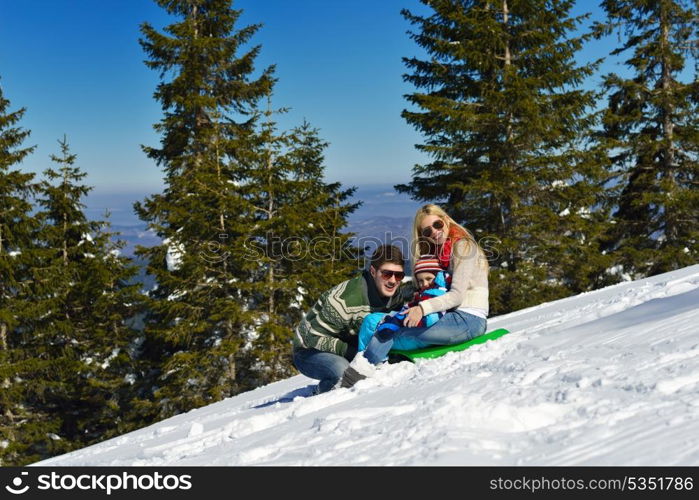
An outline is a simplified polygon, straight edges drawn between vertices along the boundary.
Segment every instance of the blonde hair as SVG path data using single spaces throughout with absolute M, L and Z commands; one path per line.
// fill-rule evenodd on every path
M 454 241 L 464 239 L 467 241 L 468 247 L 465 255 L 468 255 L 475 249 L 479 256 L 479 264 L 488 268 L 487 260 L 484 252 L 470 231 L 469 231 L 453 219 L 440 207 L 434 204 L 426 204 L 418 209 L 414 218 L 411 243 L 411 268 L 414 268 L 416 262 L 423 254 L 435 254 L 436 250 L 433 243 L 428 240 L 421 235 L 420 228 L 422 220 L 427 216 L 433 215 L 439 217 L 445 224 L 444 230 L 448 238 Z

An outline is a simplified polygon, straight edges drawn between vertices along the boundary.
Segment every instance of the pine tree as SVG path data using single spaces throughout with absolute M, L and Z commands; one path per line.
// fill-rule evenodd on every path
M 653 2 L 634 0 L 606 0 L 602 2 L 609 21 L 597 26 L 600 36 L 618 30 L 623 34 L 622 45 L 613 51 L 612 55 L 629 54 L 626 64 L 633 74 L 628 79 L 613 73 L 605 76 L 604 89 L 608 94 L 608 105 L 604 113 L 601 144 L 609 153 L 614 207 L 614 228 L 609 232 L 606 246 L 631 280 L 668 271 L 696 263 L 699 259 L 699 193 L 697 177 L 699 173 L 699 85 L 695 72 L 693 80 L 687 83 L 681 82 L 681 74 L 693 56 L 696 64 L 698 50 L 696 4 L 680 0 L 660 0 Z
M 157 4 L 179 19 L 161 33 L 147 23 L 143 23 L 141 44 L 149 58 L 146 63 L 150 68 L 160 71 L 161 81 L 155 94 L 163 109 L 164 117 L 154 128 L 162 134 L 160 148 L 144 147 L 144 151 L 164 169 L 166 189 L 163 193 L 154 195 L 135 205 L 136 212 L 163 240 L 163 244 L 152 248 L 139 248 L 136 254 L 148 261 L 148 272 L 157 279 L 157 288 L 150 292 L 148 314 L 145 321 L 144 357 L 154 364 L 153 377 L 143 386 L 140 410 L 145 418 L 161 418 L 212 402 L 250 388 L 248 358 L 244 351 L 253 318 L 240 284 L 248 282 L 250 278 L 243 264 L 243 237 L 248 233 L 249 206 L 237 189 L 241 182 L 240 163 L 250 149 L 250 132 L 255 126 L 255 111 L 258 101 L 268 93 L 273 83 L 273 67 L 267 68 L 253 79 L 254 63 L 261 47 L 254 46 L 242 55 L 238 54 L 260 26 L 235 27 L 242 11 L 232 9 L 230 0 L 157 0 Z
M 308 261 L 289 259 L 290 272 L 298 274 L 303 285 L 299 293 L 303 298 L 302 306 L 304 312 L 313 305 L 321 293 L 351 276 L 364 267 L 364 260 L 362 249 L 358 248 L 354 239 L 354 234 L 347 231 L 348 217 L 360 207 L 361 202 L 351 202 L 357 188 L 344 188 L 340 182 L 326 183 L 324 179 L 324 152 L 328 144 L 319 137 L 319 131 L 305 121 L 299 126 L 292 130 L 293 146 L 287 154 L 287 161 L 293 165 L 293 179 L 292 190 L 296 196 L 288 204 L 297 213 L 306 215 L 296 218 L 297 224 L 292 233 L 308 241 Z
M 491 312 L 501 313 L 593 288 L 607 258 L 599 253 L 599 232 L 606 216 L 597 209 L 602 199 L 602 161 L 587 142 L 594 120 L 595 93 L 578 88 L 594 72 L 597 62 L 578 66 L 576 57 L 589 35 L 571 36 L 586 16 L 570 17 L 573 0 L 421 0 L 433 13 L 422 17 L 403 9 L 403 16 L 420 29 L 410 35 L 426 52 L 429 58 L 403 58 L 411 72 L 403 77 L 421 91 L 406 96 L 415 109 L 403 111 L 402 117 L 424 135 L 427 141 L 416 148 L 432 158 L 430 163 L 414 166 L 412 182 L 395 187 L 419 200 L 441 203 L 450 215 L 469 228 L 488 250 L 491 261 Z
M 0 465 L 17 464 L 31 439 L 22 431 L 24 417 L 22 381 L 17 378 L 16 369 L 21 354 L 17 349 L 15 330 L 22 322 L 23 303 L 20 298 L 28 280 L 29 264 L 32 254 L 32 235 L 37 226 L 37 221 L 32 215 L 31 195 L 35 192 L 34 174 L 11 168 L 21 163 L 35 148 L 21 146 L 31 133 L 17 125 L 25 113 L 25 107 L 15 111 L 9 111 L 10 104 L 0 86 L 0 386 Z
M 256 315 L 254 339 L 249 353 L 256 361 L 256 377 L 260 385 L 294 374 L 290 346 L 293 329 L 311 304 L 324 290 L 350 277 L 357 267 L 359 253 L 350 243 L 351 234 L 341 232 L 348 216 L 359 204 L 346 202 L 355 189 L 342 190 L 339 183 L 329 184 L 324 181 L 323 151 L 328 145 L 318 137 L 318 131 L 305 122 L 290 132 L 278 132 L 270 103 L 255 140 L 257 147 L 246 163 L 244 192 L 254 214 L 254 220 L 250 225 L 248 269 L 253 278 L 249 288 Z
M 92 189 L 80 183 L 86 174 L 74 165 L 77 156 L 70 153 L 66 138 L 60 141 L 61 156 L 52 155 L 50 159 L 59 165 L 58 171 L 48 167 L 44 173 L 46 178 L 39 186 L 37 200 L 40 210 L 36 215 L 40 225 L 32 236 L 37 246 L 31 265 L 31 276 L 22 299 L 26 306 L 22 324 L 16 328 L 17 346 L 22 351 L 22 362 L 15 364 L 16 374 L 23 382 L 23 405 L 27 411 L 23 428 L 33 437 L 24 460 L 48 457 L 97 442 L 135 427 L 123 421 L 122 415 L 128 411 L 130 384 L 128 377 L 133 375 L 129 346 L 138 333 L 127 326 L 127 321 L 138 312 L 139 286 L 127 284 L 138 270 L 118 253 L 124 242 L 113 243 L 107 222 L 87 220 L 81 200 Z

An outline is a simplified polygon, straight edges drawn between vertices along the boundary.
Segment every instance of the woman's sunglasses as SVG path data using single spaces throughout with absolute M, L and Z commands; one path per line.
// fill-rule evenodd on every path
M 397 281 L 401 281 L 405 277 L 405 273 L 401 271 L 380 270 L 381 277 L 385 280 L 389 280 L 393 275 Z
M 424 237 L 430 237 L 432 233 L 433 228 L 437 230 L 440 230 L 444 228 L 444 223 L 442 220 L 438 219 L 434 221 L 432 225 L 421 229 L 421 235 Z

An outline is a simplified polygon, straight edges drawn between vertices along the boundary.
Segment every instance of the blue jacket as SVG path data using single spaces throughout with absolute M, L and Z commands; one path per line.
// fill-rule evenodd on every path
M 373 313 L 365 317 L 358 334 L 359 338 L 358 347 L 359 352 L 365 350 L 374 333 L 380 330 L 387 330 L 395 332 L 402 328 L 406 310 L 417 305 L 421 301 L 442 295 L 448 291 L 449 276 L 443 271 L 437 273 L 431 287 L 416 295 L 415 299 L 404 306 L 400 311 L 387 314 L 383 313 Z M 410 350 L 427 347 L 415 339 L 398 336 L 394 338 L 393 349 Z M 418 327 L 429 327 L 434 324 L 443 316 L 444 312 L 435 312 L 422 318 Z

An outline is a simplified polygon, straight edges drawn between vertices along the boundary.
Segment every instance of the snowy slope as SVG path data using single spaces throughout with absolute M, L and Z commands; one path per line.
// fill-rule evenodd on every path
M 308 398 L 312 381 L 300 375 L 164 421 L 114 439 L 36 464 L 52 465 L 412 465 L 699 465 L 699 264 L 642 281 L 630 282 L 490 319 L 489 328 L 506 327 L 514 333 L 463 352 L 432 360 L 383 366 L 376 377 L 361 382 L 352 389 L 340 389 Z

